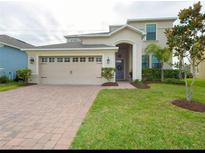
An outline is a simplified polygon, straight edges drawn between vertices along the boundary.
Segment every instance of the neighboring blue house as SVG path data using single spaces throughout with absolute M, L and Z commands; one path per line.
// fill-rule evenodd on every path
M 27 54 L 23 51 L 20 49 L 23 48 L 32 47 L 32 45 L 28 44 L 27 43 L 9 36 L 5 35 L 0 35 L 0 76 L 5 75 L 10 79 L 15 79 L 16 77 L 16 70 L 22 68 L 27 68 L 28 59 L 27 58 Z

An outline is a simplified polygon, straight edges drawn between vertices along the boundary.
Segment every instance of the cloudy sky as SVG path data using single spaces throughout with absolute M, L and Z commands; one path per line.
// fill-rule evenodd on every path
M 23 40 L 36 45 L 40 45 L 52 43 L 65 42 L 64 35 L 84 33 L 107 31 L 110 24 L 125 24 L 127 19 L 139 18 L 148 17 L 175 17 L 180 9 L 192 5 L 195 1 L 148 1 L 126 0 L 30 0 L 2 1 L 0 0 L 0 34 L 6 34 Z M 205 12 L 205 1 L 203 1 L 203 9 Z

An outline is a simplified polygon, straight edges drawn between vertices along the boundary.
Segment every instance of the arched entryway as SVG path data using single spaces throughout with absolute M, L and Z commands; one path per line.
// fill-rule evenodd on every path
M 132 80 L 132 65 L 133 67 L 132 60 L 132 55 L 133 45 L 129 43 L 125 43 L 124 42 L 116 44 L 117 47 L 119 47 L 118 52 L 116 52 L 116 56 L 114 57 L 116 57 L 115 62 L 116 60 L 116 80 L 119 81 L 128 80 Z

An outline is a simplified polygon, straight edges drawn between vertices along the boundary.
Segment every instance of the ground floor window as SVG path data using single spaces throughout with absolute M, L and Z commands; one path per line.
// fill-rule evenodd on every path
M 149 55 L 142 55 L 142 69 L 149 68 Z
M 63 62 L 63 58 L 59 57 L 58 59 L 57 57 L 57 62 Z
M 96 57 L 96 62 L 101 63 L 102 61 L 102 57 Z
M 55 62 L 55 58 L 54 57 L 50 57 L 49 60 L 49 62 Z
M 90 62 L 94 62 L 94 57 L 89 57 L 88 60 Z
M 160 61 L 156 56 L 152 55 L 152 68 L 161 68 L 161 64 Z
M 78 62 L 78 57 L 73 57 L 73 62 Z
M 42 57 L 41 60 L 42 63 L 46 63 L 48 61 L 47 58 L 48 57 Z
M 69 57 L 65 57 L 64 60 L 64 62 L 70 62 L 70 58 Z
M 80 62 L 86 62 L 86 58 L 84 57 L 80 57 Z

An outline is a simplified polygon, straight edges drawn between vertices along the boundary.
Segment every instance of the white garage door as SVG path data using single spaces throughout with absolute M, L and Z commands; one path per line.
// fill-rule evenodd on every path
M 96 84 L 101 84 L 101 77 L 102 57 L 100 56 L 94 56 L 90 57 L 40 57 L 40 69 L 39 67 L 40 73 L 40 83 L 45 84 Z

